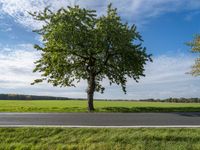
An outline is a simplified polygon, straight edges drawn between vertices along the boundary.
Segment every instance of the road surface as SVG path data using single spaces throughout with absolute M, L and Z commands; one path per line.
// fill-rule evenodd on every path
M 36 125 L 47 126 L 200 126 L 200 113 L 0 113 L 0 126 L 32 126 Z

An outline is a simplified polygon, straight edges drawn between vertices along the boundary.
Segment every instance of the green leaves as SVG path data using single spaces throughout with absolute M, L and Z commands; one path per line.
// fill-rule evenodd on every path
M 32 14 L 35 19 L 46 22 L 43 28 L 36 31 L 34 31 L 43 36 L 44 41 L 43 46 L 35 45 L 35 48 L 42 52 L 42 57 L 35 63 L 36 65 L 34 72 L 42 72 L 42 79 L 35 80 L 36 83 L 46 80 L 56 86 L 75 86 L 73 81 L 89 80 L 91 73 L 95 78 L 95 90 L 99 92 L 103 92 L 105 88 L 101 86 L 101 81 L 106 78 L 109 79 L 111 84 L 115 83 L 121 86 L 124 92 L 126 92 L 126 84 L 128 76 L 138 82 L 141 76 L 144 76 L 144 66 L 147 61 L 151 61 L 151 56 L 146 53 L 146 49 L 142 45 L 142 40 L 141 36 L 137 30 L 135 24 L 129 27 L 128 23 L 123 23 L 117 13 L 117 9 L 113 8 L 111 4 L 108 7 L 107 14 L 97 18 L 96 11 L 84 9 L 77 6 L 73 7 L 69 7 L 66 9 L 62 8 L 54 13 L 47 8 L 42 12 Z M 138 43 L 140 44 L 133 44 Z
M 200 35 L 196 35 L 193 41 L 186 44 L 191 47 L 192 52 L 196 53 L 200 53 Z M 192 67 L 192 69 L 190 73 L 195 76 L 199 76 L 200 74 L 200 58 L 197 58 L 195 61 L 195 63 Z

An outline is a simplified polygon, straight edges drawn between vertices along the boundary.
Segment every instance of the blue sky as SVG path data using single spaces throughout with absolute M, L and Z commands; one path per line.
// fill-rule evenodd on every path
M 85 90 L 87 86 L 85 80 L 78 84 L 76 88 L 57 88 L 45 83 L 32 86 L 29 84 L 40 75 L 32 73 L 34 66 L 33 62 L 40 57 L 40 53 L 33 49 L 32 45 L 41 41 L 41 37 L 31 31 L 34 29 L 40 28 L 42 23 L 34 21 L 27 11 L 36 11 L 43 10 L 47 5 L 52 5 L 52 10 L 56 11 L 58 8 L 70 5 L 78 4 L 83 7 L 97 10 L 98 16 L 105 13 L 107 5 L 112 2 L 114 7 L 117 7 L 119 14 L 124 22 L 137 25 L 138 29 L 142 36 L 148 53 L 153 53 L 154 62 L 146 65 L 146 77 L 141 79 L 139 83 L 135 83 L 132 79 L 128 79 L 127 88 L 128 93 L 125 96 L 119 87 L 115 85 L 110 87 L 106 79 L 103 83 L 106 88 L 104 95 L 96 93 L 95 98 L 130 99 L 159 98 L 178 97 L 200 97 L 200 77 L 193 77 L 187 73 L 198 55 L 193 54 L 189 51 L 189 47 L 185 45 L 185 42 L 191 41 L 195 34 L 200 33 L 200 22 L 198 18 L 200 17 L 200 0 L 112 0 L 107 0 L 103 1 L 95 0 L 81 0 L 77 1 L 55 0 L 47 1 L 49 0 L 0 0 L 0 86 L 0 93 L 7 93 L 30 94 L 75 97 L 86 97 Z

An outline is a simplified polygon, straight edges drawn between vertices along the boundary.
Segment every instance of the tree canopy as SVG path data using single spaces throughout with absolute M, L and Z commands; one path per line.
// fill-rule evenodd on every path
M 188 43 L 187 43 L 190 47 L 191 45 L 191 48 L 192 52 L 200 54 L 200 35 L 196 35 L 192 42 Z M 190 73 L 195 76 L 199 76 L 200 74 L 200 57 L 198 57 L 195 61 L 195 63 L 192 67 L 192 69 Z
M 116 83 L 117 85 L 121 85 L 123 91 L 126 93 L 126 86 L 127 78 L 133 78 L 137 83 L 141 76 L 144 76 L 144 66 L 147 61 L 151 61 L 151 55 L 146 54 L 146 48 L 142 46 L 142 40 L 141 36 L 137 30 L 135 25 L 129 26 L 128 23 L 123 23 L 115 8 L 114 9 L 110 3 L 107 10 L 107 14 L 102 16 L 97 16 L 95 10 L 90 10 L 77 6 L 73 7 L 61 8 L 56 12 L 52 12 L 48 7 L 42 12 L 36 12 L 32 14 L 35 19 L 46 23 L 41 29 L 35 31 L 43 37 L 43 45 L 35 45 L 36 49 L 42 52 L 39 60 L 35 62 L 36 66 L 33 72 L 41 72 L 42 78 L 34 81 L 36 83 L 46 80 L 56 86 L 66 87 L 67 86 L 75 86 L 75 83 L 81 80 L 88 80 L 88 104 L 89 110 L 94 110 L 93 103 L 93 95 L 95 91 L 99 92 L 103 92 L 104 88 L 101 84 L 102 79 L 108 79 L 111 84 Z

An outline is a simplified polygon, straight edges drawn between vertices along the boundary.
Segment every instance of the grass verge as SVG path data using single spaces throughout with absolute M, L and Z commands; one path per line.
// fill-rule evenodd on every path
M 199 112 L 200 110 L 200 103 L 176 103 L 154 102 L 138 102 L 118 101 L 95 101 L 94 103 L 96 110 L 96 112 Z M 0 100 L 0 112 L 87 112 L 87 101 L 73 100 L 60 101 L 58 100 L 52 101 L 42 100 L 30 101 L 24 100 L 26 101 L 16 100 Z
M 31 149 L 38 150 L 48 150 L 52 149 L 57 150 L 85 150 L 83 149 L 92 150 L 134 150 L 195 150 L 200 149 L 200 129 L 172 128 L 168 128 L 156 129 L 152 128 L 126 129 L 99 129 L 91 128 L 93 129 L 85 128 L 0 128 L 0 150 L 9 150 L 14 149 L 27 150 Z

